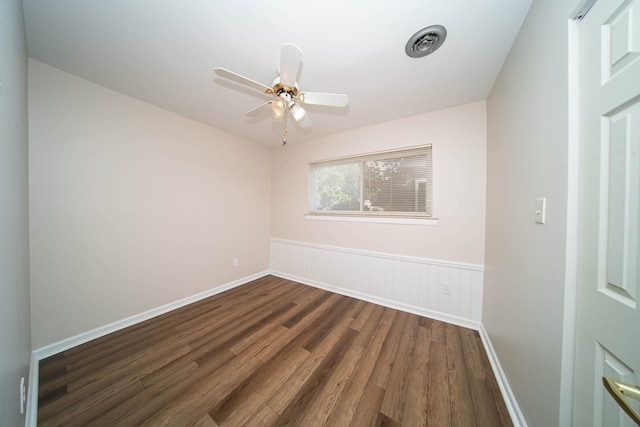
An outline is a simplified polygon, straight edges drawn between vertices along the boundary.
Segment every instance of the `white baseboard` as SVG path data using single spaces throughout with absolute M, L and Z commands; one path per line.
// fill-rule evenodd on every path
M 527 427 L 526 421 L 522 413 L 504 372 L 501 366 L 488 334 L 483 325 L 481 323 L 479 332 L 493 370 L 494 375 L 496 379 L 502 395 L 512 420 L 515 427 Z
M 479 330 L 481 325 L 479 322 L 423 308 L 386 299 L 355 291 L 334 286 L 329 284 L 316 281 L 273 270 L 269 274 L 283 278 L 339 294 L 351 297 L 383 306 L 445 322 L 472 329 Z
M 236 287 L 269 274 L 269 270 L 266 270 L 205 291 L 161 306 L 147 311 L 97 328 L 40 348 L 34 351 L 37 360 L 41 360 L 48 357 L 106 335 L 160 315 Z
M 225 291 L 229 290 L 270 274 L 268 270 L 266 270 L 205 291 L 167 304 L 86 332 L 34 350 L 32 352 L 29 376 L 29 384 L 25 422 L 25 427 L 37 427 L 39 363 L 41 360 L 74 347 L 144 321 L 201 300 Z

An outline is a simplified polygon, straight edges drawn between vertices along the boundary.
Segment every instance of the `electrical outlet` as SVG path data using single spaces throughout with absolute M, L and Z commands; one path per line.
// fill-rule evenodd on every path
M 442 292 L 443 294 L 450 295 L 451 293 L 451 284 L 447 282 L 443 282 L 442 285 Z
M 26 391 L 25 378 L 21 376 L 20 385 L 20 414 L 24 414 L 25 409 L 26 397 Z
M 239 264 L 239 260 L 236 256 L 234 259 L 233 257 L 233 266 L 238 266 Z

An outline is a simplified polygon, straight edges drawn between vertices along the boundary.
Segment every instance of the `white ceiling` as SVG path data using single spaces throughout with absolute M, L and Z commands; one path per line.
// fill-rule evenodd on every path
M 215 76 L 213 68 L 223 67 L 270 86 L 277 75 L 281 43 L 295 43 L 303 52 L 302 65 L 298 78 L 299 87 L 305 91 L 344 93 L 350 97 L 349 107 L 344 109 L 305 105 L 313 124 L 311 129 L 301 129 L 296 125 L 289 126 L 289 143 L 368 125 L 485 99 L 489 92 L 532 0 L 399 0 L 395 1 L 333 0 L 314 1 L 308 0 L 211 0 L 157 1 L 121 0 L 98 1 L 78 0 L 24 0 L 29 56 L 38 61 L 246 139 L 270 146 L 280 145 L 282 126 L 268 116 L 249 118 L 243 114 L 269 99 L 267 95 Z M 416 59 L 408 57 L 404 51 L 407 40 L 418 30 L 432 24 L 444 25 L 448 33 L 444 45 L 431 56 Z

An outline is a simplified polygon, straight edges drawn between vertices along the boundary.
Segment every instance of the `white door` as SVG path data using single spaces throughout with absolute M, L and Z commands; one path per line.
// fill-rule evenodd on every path
M 634 386 L 640 384 L 640 103 L 640 0 L 598 0 L 580 24 L 580 214 L 578 285 L 578 306 L 574 403 L 574 426 L 635 426 L 634 422 L 620 407 L 603 386 L 603 375 Z M 640 402 L 630 399 L 636 410 L 640 411 Z

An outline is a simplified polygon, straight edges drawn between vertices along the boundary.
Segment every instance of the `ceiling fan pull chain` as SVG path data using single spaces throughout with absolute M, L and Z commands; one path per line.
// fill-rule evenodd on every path
M 283 146 L 286 145 L 287 142 L 286 137 L 288 132 L 287 125 L 287 117 L 288 113 L 286 109 L 286 105 L 285 104 L 284 118 L 283 116 L 284 122 L 283 136 L 282 140 Z

